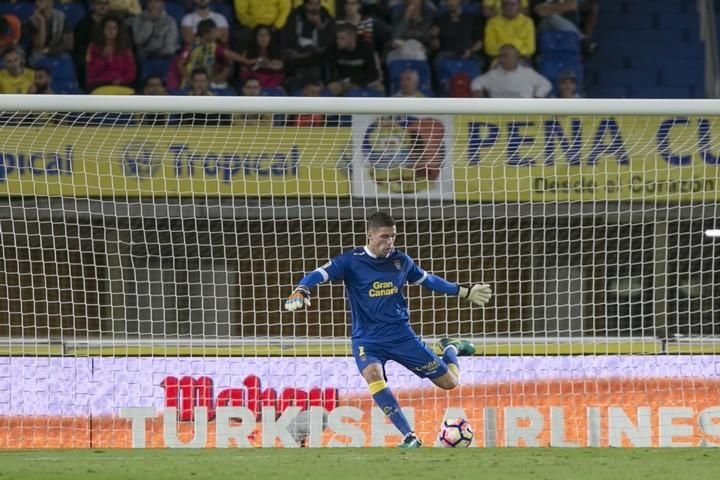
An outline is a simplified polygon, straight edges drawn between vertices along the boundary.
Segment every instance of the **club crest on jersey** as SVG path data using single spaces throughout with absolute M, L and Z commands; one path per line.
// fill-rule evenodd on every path
M 397 270 L 401 270 L 402 266 L 401 260 L 397 259 L 393 261 L 393 263 Z

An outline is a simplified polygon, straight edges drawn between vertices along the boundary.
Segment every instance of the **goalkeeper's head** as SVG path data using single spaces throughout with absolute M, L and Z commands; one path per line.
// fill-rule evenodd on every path
M 374 255 L 380 257 L 388 256 L 394 248 L 394 244 L 397 233 L 394 219 L 388 214 L 384 212 L 376 212 L 369 216 L 367 220 L 367 233 L 368 239 L 366 248 Z

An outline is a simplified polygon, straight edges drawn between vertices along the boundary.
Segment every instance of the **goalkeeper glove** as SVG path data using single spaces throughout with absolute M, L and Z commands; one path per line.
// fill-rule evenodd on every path
M 293 291 L 291 295 L 286 299 L 285 306 L 286 310 L 291 311 L 295 311 L 301 309 L 305 307 L 310 306 L 311 303 L 309 298 L 310 294 L 309 289 L 304 286 L 297 286 Z
M 469 287 L 459 286 L 459 291 L 458 296 L 478 305 L 483 306 L 488 302 L 492 294 L 491 286 L 487 284 L 476 284 Z

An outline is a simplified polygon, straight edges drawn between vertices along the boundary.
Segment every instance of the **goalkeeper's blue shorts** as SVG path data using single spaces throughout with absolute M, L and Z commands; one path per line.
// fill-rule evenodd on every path
M 352 344 L 353 355 L 360 373 L 369 365 L 373 363 L 381 363 L 384 373 L 385 363 L 389 360 L 395 361 L 422 378 L 437 378 L 445 374 L 448 370 L 448 365 L 423 341 L 418 337 L 411 337 L 402 340 L 385 343 L 375 341 L 371 342 L 353 339 Z

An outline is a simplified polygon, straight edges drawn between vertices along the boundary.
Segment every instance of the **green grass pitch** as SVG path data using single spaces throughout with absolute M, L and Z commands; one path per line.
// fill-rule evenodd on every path
M 434 480 L 458 479 L 507 480 L 523 479 L 542 480 L 578 479 L 582 480 L 671 479 L 716 480 L 720 474 L 720 449 L 550 449 L 546 448 L 460 449 L 425 448 L 414 450 L 362 448 L 320 449 L 191 449 L 105 450 L 88 449 L 68 450 L 0 450 L 0 480 L 67 479 L 148 479 L 152 480 L 205 479 L 239 480 L 243 479 L 282 480 L 306 479 L 379 480 L 385 479 Z

